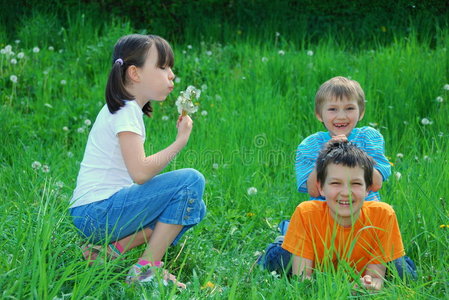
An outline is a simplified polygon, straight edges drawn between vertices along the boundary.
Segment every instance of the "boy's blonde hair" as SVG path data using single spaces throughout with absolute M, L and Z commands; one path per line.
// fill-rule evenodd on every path
M 316 94 L 315 99 L 315 113 L 320 116 L 324 102 L 334 99 L 340 100 L 345 99 L 352 100 L 356 100 L 358 105 L 360 116 L 364 113 L 365 109 L 365 95 L 363 90 L 358 82 L 341 76 L 337 76 L 332 78 L 321 85 Z

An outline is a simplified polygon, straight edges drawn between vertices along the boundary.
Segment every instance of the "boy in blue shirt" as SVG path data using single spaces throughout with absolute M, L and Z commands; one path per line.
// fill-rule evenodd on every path
M 357 123 L 363 118 L 365 111 L 365 96 L 363 90 L 358 82 L 344 77 L 338 76 L 331 79 L 322 84 L 316 94 L 315 101 L 315 114 L 318 120 L 322 122 L 326 128 L 328 132 L 318 132 L 309 136 L 301 142 L 297 149 L 295 167 L 297 182 L 297 187 L 299 192 L 306 192 L 310 194 L 312 200 L 325 200 L 319 194 L 316 182 L 316 172 L 315 167 L 318 154 L 325 144 L 330 141 L 347 140 L 354 144 L 373 158 L 376 163 L 373 173 L 373 184 L 368 195 L 365 199 L 367 201 L 379 201 L 380 197 L 378 191 L 382 186 L 382 182 L 386 180 L 391 174 L 391 168 L 388 159 L 385 157 L 384 140 L 382 136 L 378 131 L 371 127 L 365 126 L 360 128 L 356 128 Z

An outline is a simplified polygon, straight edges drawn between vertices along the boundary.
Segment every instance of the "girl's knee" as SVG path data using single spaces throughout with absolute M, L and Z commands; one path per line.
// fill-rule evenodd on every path
M 199 188 L 204 189 L 205 183 L 205 178 L 203 174 L 196 170 L 192 168 L 187 168 L 182 170 L 184 173 L 186 177 L 187 185 L 190 186 L 196 186 Z

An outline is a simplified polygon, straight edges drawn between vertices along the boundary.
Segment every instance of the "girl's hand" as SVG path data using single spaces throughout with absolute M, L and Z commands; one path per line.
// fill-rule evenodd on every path
M 177 121 L 177 125 L 176 126 L 178 130 L 178 134 L 177 135 L 176 140 L 183 140 L 186 144 L 188 140 L 191 132 L 192 131 L 193 123 L 192 119 L 188 115 L 184 116 L 180 115 Z
M 370 275 L 364 275 L 360 280 L 361 286 L 369 290 L 379 291 L 382 287 L 383 283 L 383 280 L 380 278 L 374 278 Z

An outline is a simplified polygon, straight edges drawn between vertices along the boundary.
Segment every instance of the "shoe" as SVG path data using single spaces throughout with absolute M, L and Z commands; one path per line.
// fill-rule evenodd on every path
M 137 283 L 144 284 L 150 284 L 157 287 L 159 281 L 157 277 L 163 278 L 161 281 L 164 286 L 168 286 L 170 284 L 175 284 L 179 288 L 186 289 L 186 285 L 178 281 L 175 276 L 171 274 L 166 270 L 162 268 L 163 263 L 159 266 L 151 266 L 147 265 L 142 267 L 139 267 L 135 265 L 132 266 L 126 278 L 125 282 L 129 284 Z

